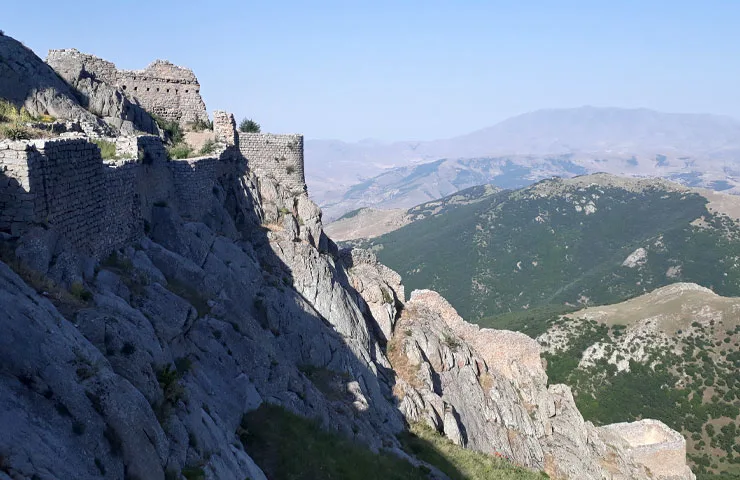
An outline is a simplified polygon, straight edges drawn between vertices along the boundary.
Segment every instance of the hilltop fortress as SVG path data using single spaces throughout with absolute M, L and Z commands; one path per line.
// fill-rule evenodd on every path
M 236 178 L 251 172 L 258 178 L 269 179 L 297 195 L 306 195 L 302 135 L 293 134 L 247 133 L 237 131 L 233 115 L 217 110 L 214 114 L 213 134 L 218 146 L 213 154 L 171 161 L 160 137 L 145 134 L 125 135 L 107 139 L 116 143 L 116 159 L 103 161 L 98 147 L 82 134 L 66 133 L 56 138 L 0 143 L 0 230 L 20 236 L 35 225 L 46 225 L 57 231 L 83 253 L 99 258 L 143 236 L 154 205 L 172 205 L 186 219 L 197 221 L 207 214 L 213 196 L 218 194 L 219 179 Z M 119 71 L 113 63 L 72 49 L 50 51 L 47 63 L 71 85 L 79 86 L 84 79 L 95 85 L 87 89 L 89 102 L 104 86 L 116 90 L 148 111 L 184 125 L 208 118 L 196 76 L 189 70 L 159 59 L 142 71 Z
M 64 80 L 73 85 L 81 79 L 87 78 L 118 88 L 128 96 L 136 100 L 148 112 L 169 120 L 177 121 L 182 125 L 208 119 L 205 103 L 200 94 L 200 86 L 196 77 L 190 69 L 177 66 L 167 61 L 157 60 L 142 70 L 119 70 L 113 63 L 91 55 L 82 53 L 75 49 L 50 50 L 46 61 Z
M 180 160 L 171 159 L 161 136 L 141 132 L 151 112 L 186 125 L 207 118 L 196 77 L 190 71 L 159 60 L 142 72 L 121 72 L 111 63 L 73 50 L 52 50 L 48 63 L 67 83 L 53 88 L 73 90 L 82 101 L 61 97 L 38 85 L 29 88 L 30 97 L 12 99 L 42 113 L 69 111 L 91 126 L 36 140 L 0 141 L 0 246 L 11 246 L 14 257 L 0 260 L 0 299 L 7 308 L 0 317 L 4 337 L 0 387 L 0 421 L 8 430 L 0 439 L 0 478 L 36 478 L 35 471 L 54 472 L 53 478 L 154 478 L 182 478 L 196 466 L 206 478 L 266 478 L 240 442 L 245 414 L 268 402 L 319 421 L 324 428 L 381 451 L 393 452 L 416 465 L 424 464 L 402 449 L 397 435 L 412 422 L 423 422 L 458 445 L 505 457 L 526 468 L 548 471 L 552 478 L 692 480 L 682 436 L 656 421 L 597 428 L 582 419 L 567 385 L 549 385 L 536 342 L 522 334 L 482 329 L 464 322 L 443 298 L 432 291 L 415 292 L 407 302 L 399 274 L 380 264 L 370 251 L 340 250 L 323 233 L 320 209 L 309 199 L 304 176 L 303 136 L 238 132 L 232 113 L 213 112 L 213 153 Z M 38 275 L 51 280 L 56 289 L 76 290 L 78 298 L 69 305 L 31 282 Z M 115 158 L 104 160 L 95 139 L 115 144 Z M 13 261 L 35 274 L 24 279 L 8 267 Z M 99 114 L 79 113 L 80 106 L 94 105 Z M 427 467 L 431 478 L 446 478 L 442 473 Z M 46 65 L 34 65 L 36 71 L 48 74 Z
M 84 138 L 62 138 L 0 143 L 0 209 L 0 231 L 21 235 L 34 225 L 45 224 L 57 230 L 82 252 L 100 258 L 142 236 L 153 205 L 174 205 L 184 218 L 199 220 L 207 213 L 219 179 L 244 176 L 250 168 L 258 177 L 273 179 L 297 195 L 306 193 L 303 166 L 303 139 L 301 135 L 283 135 L 235 132 L 232 116 L 217 111 L 215 127 L 223 146 L 216 154 L 180 160 L 169 160 L 161 139 L 152 135 L 116 138 L 116 152 L 119 159 L 104 162 L 97 146 Z M 227 123 L 218 123 L 225 118 Z

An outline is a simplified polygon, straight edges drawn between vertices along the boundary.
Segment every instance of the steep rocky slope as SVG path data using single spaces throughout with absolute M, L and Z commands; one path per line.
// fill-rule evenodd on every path
M 678 436 L 678 444 L 653 442 L 654 457 L 641 464 L 634 460 L 639 453 L 623 446 L 628 442 L 623 428 L 597 429 L 585 422 L 576 408 L 569 388 L 564 385 L 548 385 L 537 343 L 525 335 L 514 332 L 482 329 L 465 322 L 438 293 L 430 291 L 414 291 L 406 304 L 389 349 L 389 357 L 400 378 L 396 385 L 401 407 L 407 418 L 424 421 L 434 428 L 441 430 L 456 443 L 512 459 L 517 463 L 544 470 L 553 478 L 638 478 L 648 476 L 648 469 L 656 476 L 692 478 L 687 467 L 667 468 L 661 457 L 678 458 L 685 456 L 685 442 Z M 661 432 L 671 433 L 665 425 L 655 424 Z M 645 426 L 631 425 L 638 430 Z
M 646 415 L 660 419 L 687 436 L 689 454 L 701 478 L 712 478 L 708 473 L 735 479 L 740 473 L 737 441 L 740 424 L 740 379 L 738 375 L 740 324 L 737 314 L 740 309 L 740 299 L 723 297 L 695 284 L 676 283 L 619 304 L 588 308 L 551 321 L 547 332 L 537 338 L 546 353 L 550 378 L 573 385 L 577 405 L 586 417 L 602 423 L 630 420 Z
M 566 386 L 548 386 L 536 344 L 511 347 L 525 338 L 509 332 L 472 332 L 437 293 L 416 294 L 397 319 L 405 297 L 399 276 L 365 251 L 338 252 L 321 231 L 321 212 L 302 191 L 285 190 L 268 177 L 256 177 L 247 170 L 242 177 L 223 176 L 214 184 L 211 205 L 202 219 L 182 217 L 175 197 L 146 203 L 149 235 L 99 262 L 73 249 L 54 225 L 33 227 L 20 238 L 3 235 L 4 263 L 1 267 L 3 350 L 0 397 L 5 435 L 0 437 L 1 475 L 16 479 L 41 475 L 51 478 L 174 478 L 196 470 L 208 478 L 263 478 L 240 436 L 243 415 L 266 401 L 318 420 L 326 428 L 376 449 L 394 452 L 414 463 L 396 439 L 407 421 L 425 421 L 462 446 L 504 456 L 521 465 L 550 472 L 554 478 L 645 478 L 651 461 L 638 458 L 618 435 L 606 444 L 575 408 Z M 167 186 L 166 166 L 155 163 L 148 167 L 160 185 L 153 198 L 178 190 L 176 185 Z M 683 478 L 692 478 L 683 464 L 680 445 L 662 465 Z M 409 369 L 427 373 L 422 376 L 407 376 Z M 432 467 L 430 475 L 444 477 Z
M 684 440 L 658 422 L 614 425 L 602 431 L 583 421 L 566 386 L 548 385 L 537 344 L 517 333 L 476 329 L 462 321 L 447 302 L 434 292 L 417 292 L 407 304 L 401 277 L 366 250 L 339 250 L 323 231 L 321 210 L 309 198 L 303 178 L 301 139 L 292 135 L 284 150 L 295 153 L 290 168 L 263 162 L 278 136 L 266 134 L 260 147 L 242 149 L 230 114 L 217 112 L 214 130 L 219 142 L 208 156 L 178 160 L 169 158 L 160 137 L 142 135 L 111 138 L 117 158 L 104 161 L 99 148 L 81 133 L 30 141 L 0 142 L 0 471 L 0 480 L 67 479 L 281 479 L 275 467 L 283 437 L 306 427 L 264 431 L 277 424 L 287 427 L 297 415 L 324 432 L 304 440 L 338 449 L 313 458 L 313 472 L 336 466 L 332 458 L 350 452 L 368 465 L 396 466 L 413 478 L 457 478 L 445 457 L 421 462 L 405 435 L 411 422 L 423 422 L 461 447 L 484 452 L 476 458 L 488 468 L 485 478 L 535 479 L 544 468 L 553 478 L 616 479 L 693 479 L 685 463 Z M 373 478 L 378 471 L 358 465 L 357 479 Z

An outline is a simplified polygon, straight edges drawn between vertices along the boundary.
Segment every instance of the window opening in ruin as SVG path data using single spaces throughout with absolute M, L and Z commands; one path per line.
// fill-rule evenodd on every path
M 122 88 L 124 90 L 128 89 L 127 88 L 126 85 L 123 85 Z

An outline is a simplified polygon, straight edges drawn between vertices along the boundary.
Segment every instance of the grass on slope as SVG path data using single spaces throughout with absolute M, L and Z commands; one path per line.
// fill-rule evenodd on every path
M 549 478 L 546 474 L 514 466 L 504 459 L 459 447 L 426 425 L 422 424 L 411 425 L 411 430 L 400 436 L 405 449 L 419 459 L 434 465 L 447 475 L 453 480 L 477 479 L 516 480 L 533 480 Z
M 271 480 L 373 480 L 378 479 L 419 480 L 428 478 L 429 468 L 417 467 L 388 452 L 374 453 L 365 446 L 354 442 L 337 434 L 323 431 L 316 422 L 294 414 L 279 406 L 264 404 L 259 408 L 244 415 L 238 433 L 245 449 Z M 470 479 L 523 480 L 547 478 L 546 476 L 516 467 L 504 460 L 460 448 L 442 438 L 428 428 L 414 427 L 413 432 L 401 435 L 403 445 L 418 458 L 434 465 L 455 480 Z

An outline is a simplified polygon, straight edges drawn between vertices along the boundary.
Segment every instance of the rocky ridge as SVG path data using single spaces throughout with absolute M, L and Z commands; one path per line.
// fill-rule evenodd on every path
M 200 211 L 179 200 L 183 189 L 167 162 L 144 157 L 146 173 L 134 187 L 145 233 L 101 259 L 73 247 L 69 233 L 52 221 L 32 224 L 20 230 L 0 233 L 0 329 L 0 425 L 0 480 L 46 478 L 181 478 L 194 470 L 207 479 L 267 478 L 249 454 L 241 429 L 241 416 L 265 403 L 278 404 L 377 451 L 383 448 L 415 464 L 421 463 L 403 450 L 396 436 L 408 422 L 424 421 L 461 446 L 500 455 L 529 468 L 546 470 L 553 478 L 651 478 L 651 459 L 633 455 L 626 446 L 619 447 L 622 428 L 600 431 L 582 420 L 567 386 L 547 384 L 537 345 L 521 334 L 478 329 L 464 322 L 443 298 L 433 292 L 416 292 L 407 303 L 399 274 L 379 263 L 370 251 L 339 250 L 323 231 L 321 210 L 309 199 L 305 186 L 283 185 L 274 176 L 257 174 L 246 157 L 224 145 L 217 156 L 183 165 L 195 172 L 205 164 L 222 168 L 203 190 L 211 193 Z M 656 478 L 693 478 L 671 436 L 672 455 Z M 15 151 L 34 149 L 32 142 L 6 142 Z M 2 172 L 0 186 L 19 183 Z M 437 469 L 429 468 L 429 478 L 445 478 Z M 667 448 L 659 442 L 653 448 L 664 453 Z
M 617 426 L 598 428 L 585 421 L 576 408 L 570 389 L 564 385 L 548 385 L 537 342 L 520 333 L 479 328 L 464 321 L 438 293 L 430 291 L 414 291 L 405 306 L 389 349 L 389 356 L 400 379 L 396 385 L 401 409 L 407 418 L 424 422 L 441 431 L 458 444 L 505 457 L 532 468 L 543 469 L 553 478 L 648 478 L 647 468 L 656 468 L 651 462 L 639 462 L 628 449 L 614 446 L 626 441 L 620 437 L 622 429 Z M 651 446 L 658 456 L 685 455 L 685 442 L 671 445 L 654 442 Z M 657 478 L 693 478 L 688 467 L 674 467 L 659 474 Z M 675 439 L 669 428 L 658 422 L 660 430 Z

